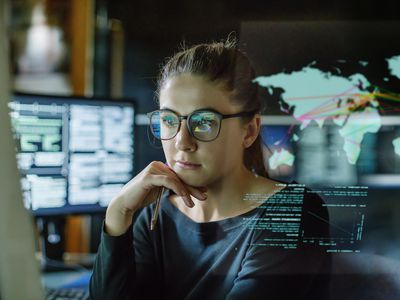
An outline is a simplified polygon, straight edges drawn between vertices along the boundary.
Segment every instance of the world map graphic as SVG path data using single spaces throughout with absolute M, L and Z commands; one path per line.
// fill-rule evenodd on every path
M 356 164 L 359 157 L 364 136 L 368 133 L 377 133 L 382 125 L 382 118 L 380 100 L 384 99 L 387 101 L 400 102 L 400 93 L 385 90 L 377 86 L 374 86 L 362 72 L 357 72 L 349 76 L 341 76 L 341 69 L 336 67 L 336 72 L 323 71 L 317 67 L 316 61 L 296 71 L 278 73 L 267 76 L 258 76 L 254 80 L 257 84 L 266 89 L 269 94 L 274 94 L 273 89 L 278 88 L 282 89 L 281 99 L 285 105 L 281 105 L 282 111 L 293 116 L 300 124 L 300 132 L 314 121 L 321 129 L 328 119 L 339 127 L 338 132 L 344 141 L 343 148 L 349 164 Z M 296 156 L 286 148 L 274 149 L 269 161 L 270 169 L 275 169 L 279 166 L 284 164 L 292 166 Z M 386 59 L 388 70 L 391 75 L 400 79 L 400 54 Z M 392 142 L 394 152 L 400 156 L 400 137 L 396 137 Z M 297 143 L 299 136 L 293 133 L 290 140 Z M 364 66 L 368 65 L 368 61 L 357 61 L 359 65 Z

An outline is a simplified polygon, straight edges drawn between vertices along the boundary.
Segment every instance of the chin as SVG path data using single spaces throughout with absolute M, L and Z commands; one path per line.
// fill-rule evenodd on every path
M 177 172 L 177 173 L 179 177 L 185 184 L 195 187 L 201 187 L 203 182 L 203 180 L 197 176 L 192 175 L 182 174 L 181 172 Z
M 178 176 L 185 184 L 195 187 L 203 187 L 207 184 L 208 180 L 205 178 L 204 174 L 199 174 L 201 173 L 195 174 L 191 174 L 181 170 L 174 170 Z

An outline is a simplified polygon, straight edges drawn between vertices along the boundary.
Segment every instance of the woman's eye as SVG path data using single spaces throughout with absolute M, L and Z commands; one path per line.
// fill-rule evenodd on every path
M 174 126 L 175 124 L 174 120 L 171 118 L 162 118 L 162 123 L 168 126 Z
M 212 125 L 213 127 L 214 122 L 213 120 L 209 120 L 203 119 L 204 120 L 200 120 L 196 125 L 194 131 L 197 132 L 207 132 L 211 131 Z

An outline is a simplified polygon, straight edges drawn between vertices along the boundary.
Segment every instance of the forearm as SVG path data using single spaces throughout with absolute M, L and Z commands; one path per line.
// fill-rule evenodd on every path
M 135 277 L 136 271 L 131 229 L 120 237 L 107 236 L 103 231 L 101 241 L 95 263 L 92 277 L 90 281 L 90 292 L 92 300 L 125 299 L 129 299 L 132 294 L 131 290 L 135 283 Z

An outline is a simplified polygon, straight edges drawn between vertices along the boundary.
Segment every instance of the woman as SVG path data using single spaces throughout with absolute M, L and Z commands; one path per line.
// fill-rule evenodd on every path
M 322 219 L 328 220 L 327 211 L 321 208 L 321 199 L 297 184 L 287 185 L 268 178 L 263 162 L 260 140 L 260 114 L 262 106 L 257 94 L 257 85 L 251 82 L 255 74 L 246 56 L 229 41 L 225 43 L 202 44 L 182 51 L 168 60 L 161 73 L 158 92 L 160 109 L 149 114 L 152 132 L 156 138 L 161 140 L 167 163 L 153 162 L 129 182 L 112 201 L 107 209 L 102 238 L 90 285 L 91 299 L 326 299 L 330 265 L 330 255 L 316 246 L 302 243 L 299 234 L 310 236 L 329 236 L 329 227 Z M 163 186 L 167 190 L 162 196 L 158 222 L 154 230 L 149 229 L 157 195 Z M 270 218 L 278 215 L 292 218 Z

